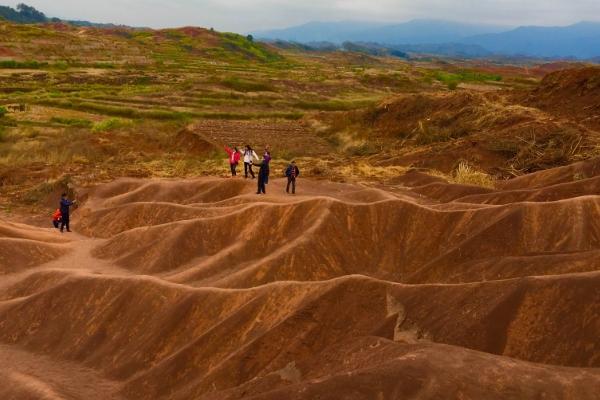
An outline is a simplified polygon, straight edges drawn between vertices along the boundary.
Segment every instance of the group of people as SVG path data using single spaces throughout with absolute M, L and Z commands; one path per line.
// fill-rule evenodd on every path
M 268 145 L 265 149 L 261 161 L 254 150 L 247 144 L 243 152 L 239 151 L 237 147 L 231 148 L 225 145 L 225 149 L 229 156 L 229 161 L 232 177 L 237 176 L 237 167 L 243 156 L 245 178 L 251 177 L 253 179 L 257 178 L 253 170 L 254 160 L 260 161 L 259 165 L 257 194 L 266 194 L 266 186 L 269 180 L 271 156 Z M 70 208 L 77 202 L 70 200 L 67 193 L 62 193 L 59 207 L 54 213 L 52 217 L 52 221 L 55 228 L 60 230 L 61 234 L 65 230 L 70 233 Z M 295 161 L 292 161 L 285 170 L 285 175 L 288 180 L 286 188 L 286 192 L 296 194 L 296 180 L 300 173 Z
M 237 176 L 237 170 L 240 160 L 243 159 L 244 167 L 244 174 L 246 179 L 250 176 L 254 180 L 256 177 L 253 170 L 254 160 L 261 162 L 257 164 L 259 166 L 257 186 L 257 194 L 266 194 L 266 185 L 268 184 L 270 172 L 270 163 L 272 159 L 268 145 L 266 146 L 261 161 L 250 145 L 246 145 L 242 152 L 235 146 L 232 148 L 228 146 L 223 147 L 227 153 L 232 177 Z M 292 161 L 285 170 L 285 174 L 288 180 L 286 192 L 295 194 L 296 190 L 296 180 L 300 173 L 295 161 Z

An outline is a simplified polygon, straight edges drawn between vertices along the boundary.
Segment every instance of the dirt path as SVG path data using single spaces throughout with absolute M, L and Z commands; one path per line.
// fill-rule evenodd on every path
M 30 353 L 13 346 L 0 345 L 0 381 L 4 383 L 0 384 L 0 397 L 4 399 L 74 400 L 82 399 L 91 400 L 119 400 L 123 398 L 118 392 L 121 388 L 122 384 L 108 380 L 102 377 L 95 371 L 75 363 L 57 360 L 43 355 Z

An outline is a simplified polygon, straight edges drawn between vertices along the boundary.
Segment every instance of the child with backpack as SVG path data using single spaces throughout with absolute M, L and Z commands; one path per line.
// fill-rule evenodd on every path
M 57 209 L 54 213 L 52 217 L 52 221 L 53 225 L 56 229 L 59 229 L 62 221 L 62 215 L 60 209 Z

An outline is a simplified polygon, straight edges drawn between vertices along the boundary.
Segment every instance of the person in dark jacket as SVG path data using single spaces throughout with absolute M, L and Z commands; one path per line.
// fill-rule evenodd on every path
M 286 188 L 286 193 L 289 193 L 290 189 L 290 185 L 292 189 L 292 194 L 295 194 L 296 188 L 296 178 L 299 176 L 300 172 L 297 166 L 295 161 L 292 161 L 288 166 L 286 169 L 285 174 L 288 179 L 287 185 Z
M 71 232 L 69 222 L 70 224 L 70 207 L 76 203 L 76 201 L 69 201 L 67 193 L 63 193 L 61 197 L 60 205 L 61 221 L 60 230 L 62 233 L 65 227 L 67 232 Z
M 258 185 L 257 194 L 266 194 L 266 185 L 268 178 L 269 170 L 269 166 L 268 161 L 267 163 L 264 157 L 260 165 L 259 171 L 258 174 Z
M 263 164 L 266 164 L 266 173 L 264 183 L 268 184 L 270 172 L 270 168 L 269 166 L 270 162 L 272 159 L 270 152 L 270 147 L 267 145 L 265 148 L 263 156 Z

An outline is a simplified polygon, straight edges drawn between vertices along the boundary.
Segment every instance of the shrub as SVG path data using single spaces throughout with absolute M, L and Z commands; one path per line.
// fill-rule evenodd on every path
M 84 119 L 75 119 L 59 117 L 52 117 L 50 120 L 51 123 L 55 123 L 63 125 L 73 126 L 80 127 L 90 127 L 92 126 L 92 122 L 88 120 Z
M 455 81 L 450 81 L 452 82 L 448 82 L 447 86 L 449 90 L 456 90 L 458 86 L 459 82 Z
M 366 156 L 373 155 L 379 153 L 379 149 L 375 146 L 371 144 L 367 143 L 363 143 L 363 144 L 348 147 L 346 151 L 347 151 L 347 153 L 353 156 Z
M 114 130 L 127 125 L 129 123 L 118 118 L 110 118 L 97 123 L 93 126 L 92 130 L 95 132 L 106 132 Z
M 0 60 L 0 68 L 13 69 L 39 69 L 48 66 L 48 62 L 28 61 L 2 60 Z
M 1 106 L 0 107 L 0 118 L 4 117 L 8 112 L 6 108 Z
M 495 185 L 492 177 L 484 172 L 478 171 L 471 166 L 467 163 L 463 161 L 458 165 L 457 169 L 453 172 L 452 180 L 454 183 L 468 185 L 479 186 L 489 188 L 494 188 Z
M 221 81 L 221 84 L 226 87 L 240 92 L 272 92 L 276 91 L 269 83 L 261 82 L 250 81 L 235 77 L 229 77 Z

